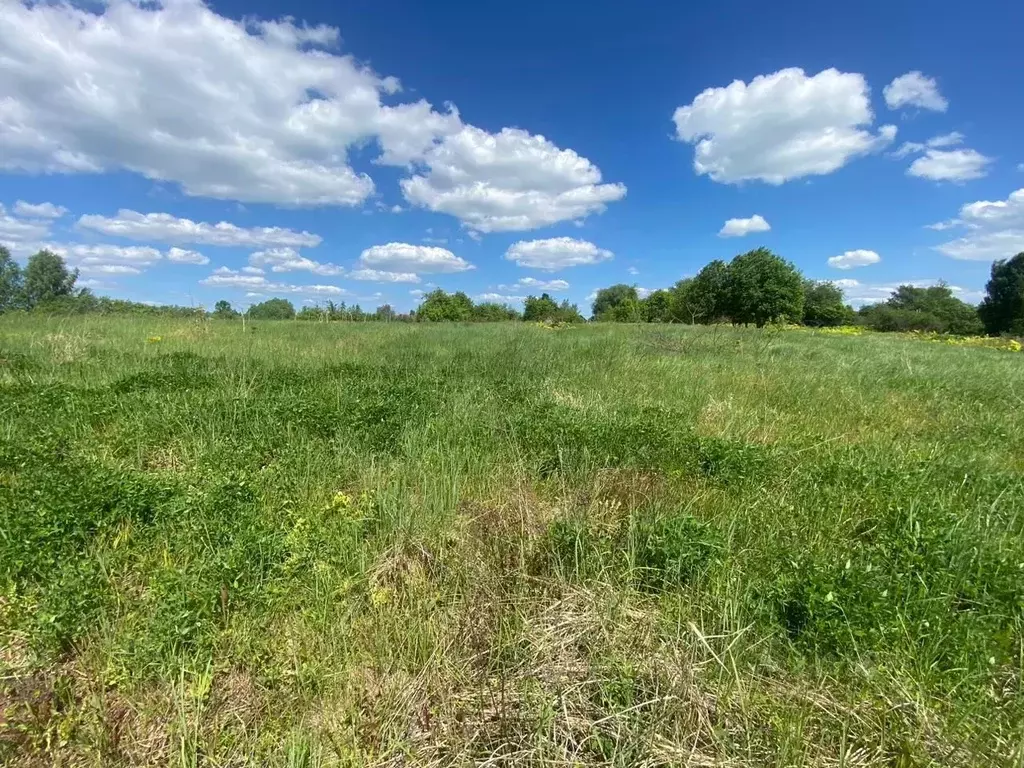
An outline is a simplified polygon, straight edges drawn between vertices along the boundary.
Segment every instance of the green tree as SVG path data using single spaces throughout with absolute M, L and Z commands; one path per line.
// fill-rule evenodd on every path
M 474 305 L 472 313 L 472 320 L 479 322 L 496 322 L 512 320 L 518 320 L 520 316 L 518 312 L 513 307 L 495 302 L 482 302 Z
M 246 314 L 250 319 L 271 320 L 282 320 L 295 318 L 296 314 L 295 308 L 289 300 L 280 298 L 273 298 L 250 306 Z
M 987 333 L 994 335 L 1007 333 L 1017 335 L 1024 335 L 1024 251 L 1008 260 L 997 260 L 992 265 L 990 279 L 986 286 L 986 296 L 978 308 L 978 312 Z
M 225 300 L 220 300 L 216 302 L 212 316 L 219 319 L 233 319 L 238 317 L 239 313 L 235 310 L 233 308 L 229 302 Z
M 900 285 L 886 303 L 889 307 L 909 313 L 916 313 L 938 319 L 930 330 L 959 335 L 975 335 L 983 332 L 983 326 L 976 308 L 955 297 L 949 286 L 943 283 L 934 286 L 922 287 L 907 285 Z
M 454 322 L 471 320 L 473 308 L 473 301 L 462 291 L 450 295 L 442 289 L 436 289 L 425 296 L 416 313 L 417 321 L 442 322 L 447 321 Z
M 20 304 L 23 291 L 23 282 L 22 271 L 6 247 L 0 246 L 0 312 L 6 311 L 17 308 Z
M 396 314 L 393 309 L 389 304 L 385 304 L 378 307 L 375 311 L 374 316 L 376 320 L 384 322 L 390 322 L 395 318 Z
M 842 291 L 833 282 L 805 280 L 804 285 L 804 307 L 802 321 L 804 325 L 815 327 L 840 326 L 852 323 L 855 315 L 851 307 L 845 304 Z
M 556 301 L 547 293 L 542 293 L 540 297 L 528 296 L 524 302 L 524 306 L 523 319 L 530 322 L 555 322 L 559 312 L 559 307 Z
M 603 321 L 638 322 L 641 318 L 640 301 L 636 287 L 624 284 L 617 284 L 612 286 L 598 290 L 592 306 L 592 316 L 594 320 Z
M 48 250 L 41 250 L 29 258 L 23 274 L 23 293 L 25 304 L 30 308 L 42 305 L 64 297 L 72 297 L 75 293 L 75 283 L 79 274 L 77 269 L 72 271 L 68 269 L 62 257 Z
M 671 322 L 671 309 L 672 295 L 670 291 L 664 289 L 660 289 L 652 292 L 640 302 L 641 312 L 642 318 L 644 322 L 652 323 Z
M 721 260 L 714 260 L 701 269 L 695 277 L 677 282 L 672 291 L 672 299 L 669 312 L 676 321 L 687 323 L 711 324 L 728 318 L 729 283 L 729 266 Z
M 799 322 L 803 317 L 804 295 L 803 278 L 795 266 L 765 248 L 760 248 L 733 258 L 728 268 L 728 300 L 727 313 L 734 323 L 753 324 L 760 328 L 770 322 L 781 321 Z

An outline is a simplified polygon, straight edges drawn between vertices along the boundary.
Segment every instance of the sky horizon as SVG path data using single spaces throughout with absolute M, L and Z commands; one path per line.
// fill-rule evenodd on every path
M 626 7 L 601 0 L 585 8 L 527 2 L 510 9 L 478 3 L 345 2 L 55 2 L 5 1 L 0 4 L 0 238 L 21 262 L 44 246 L 61 254 L 96 294 L 152 303 L 211 307 L 222 298 L 238 308 L 278 295 L 302 305 L 331 301 L 408 311 L 434 286 L 512 305 L 545 291 L 588 312 L 595 289 L 624 282 L 646 291 L 670 286 L 710 262 L 764 246 L 793 262 L 809 278 L 835 281 L 853 305 L 882 300 L 899 284 L 947 282 L 961 299 L 979 302 L 993 261 L 1024 251 L 1024 153 L 1017 128 L 1023 109 L 1015 35 L 1024 25 L 1024 6 L 984 2 L 967 12 L 949 2 L 781 8 L 730 0 L 710 7 L 668 7 L 648 0 Z

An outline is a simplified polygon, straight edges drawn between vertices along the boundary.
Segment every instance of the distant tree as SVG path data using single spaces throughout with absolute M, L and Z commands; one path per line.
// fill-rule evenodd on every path
M 991 276 L 986 286 L 986 295 L 978 309 L 979 314 L 987 333 L 994 335 L 1005 333 L 1024 336 L 1024 251 L 1008 260 L 998 260 L 993 263 L 991 270 Z
M 393 320 L 396 314 L 392 307 L 388 304 L 385 304 L 378 307 L 375 311 L 374 316 L 376 320 L 384 322 L 389 322 Z
M 624 284 L 617 284 L 612 286 L 598 290 L 592 306 L 592 316 L 594 320 L 603 321 L 637 322 L 641 319 L 640 300 L 636 287 Z
M 20 307 L 23 293 L 23 278 L 21 269 L 6 247 L 0 246 L 0 313 Z
M 714 260 L 701 269 L 694 278 L 679 281 L 673 288 L 670 309 L 673 319 L 683 323 L 708 324 L 727 320 L 729 295 L 729 266 L 721 260 Z
M 908 312 L 916 312 L 936 318 L 938 322 L 933 330 L 940 332 L 961 335 L 976 335 L 983 332 L 983 326 L 976 308 L 955 297 L 950 287 L 943 282 L 929 288 L 906 285 L 899 286 L 886 303 L 891 308 Z
M 761 327 L 770 322 L 781 321 L 799 322 L 803 317 L 804 295 L 803 279 L 799 271 L 790 263 L 764 247 L 734 257 L 728 268 L 728 298 L 727 313 L 734 323 L 751 324 Z
M 574 324 L 586 322 L 579 310 L 577 304 L 571 304 L 568 300 L 564 300 L 559 304 L 558 313 L 556 317 L 557 322 Z
M 229 302 L 225 300 L 220 300 L 216 302 L 212 316 L 218 319 L 233 319 L 239 317 L 239 313 L 235 310 L 233 308 Z
M 480 322 L 495 322 L 521 319 L 518 311 L 508 305 L 492 302 L 482 302 L 474 305 L 472 312 L 472 320 Z
M 804 284 L 804 307 L 802 321 L 804 325 L 815 327 L 839 326 L 852 323 L 855 315 L 851 307 L 845 304 L 842 291 L 833 282 L 806 280 Z
M 640 301 L 640 305 L 642 320 L 649 323 L 671 322 L 671 309 L 672 295 L 670 291 L 663 289 L 659 289 L 652 292 L 646 297 Z
M 436 289 L 425 296 L 416 313 L 417 320 L 432 322 L 442 322 L 447 321 L 454 322 L 470 320 L 472 315 L 473 301 L 462 291 L 450 294 L 441 289 Z
M 559 307 L 557 302 L 547 293 L 542 293 L 540 297 L 532 296 L 528 296 L 524 302 L 524 306 L 523 319 L 530 322 L 555 322 L 559 312 Z
M 271 320 L 278 320 L 291 319 L 295 318 L 296 314 L 295 308 L 289 300 L 280 298 L 273 298 L 250 306 L 246 314 L 250 319 Z
M 48 250 L 41 250 L 29 258 L 23 274 L 23 293 L 25 304 L 30 308 L 45 304 L 54 300 L 74 295 L 78 271 L 68 269 L 62 257 Z

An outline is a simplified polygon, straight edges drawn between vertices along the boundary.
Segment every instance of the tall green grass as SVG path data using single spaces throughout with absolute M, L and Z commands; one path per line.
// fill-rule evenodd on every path
M 526 325 L 434 326 L 204 322 L 90 317 L 70 320 L 4 316 L 0 326 L 0 760 L 16 765 L 741 765 L 832 766 L 1021 765 L 1024 760 L 1024 519 L 1024 368 L 1017 355 L 876 336 L 828 337 L 802 331 L 618 326 L 548 329 Z

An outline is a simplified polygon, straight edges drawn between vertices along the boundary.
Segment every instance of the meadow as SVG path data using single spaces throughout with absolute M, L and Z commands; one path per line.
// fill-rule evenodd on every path
M 979 347 L 924 343 L 893 335 L 617 324 L 550 329 L 526 323 L 453 324 L 249 322 L 151 318 L 49 317 L 0 316 L 0 762 L 12 765 L 337 766 L 1021 766 L 1024 757 L 1024 355 Z

